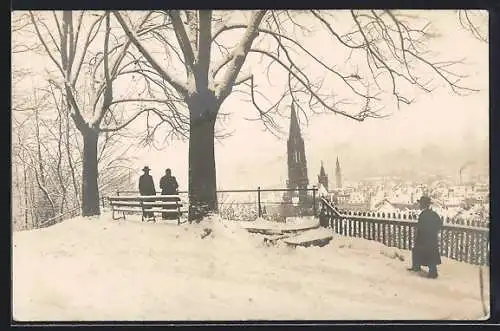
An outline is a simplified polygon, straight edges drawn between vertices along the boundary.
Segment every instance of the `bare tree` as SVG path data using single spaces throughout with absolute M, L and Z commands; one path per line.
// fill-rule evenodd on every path
M 56 69 L 54 73 L 49 73 L 49 83 L 64 95 L 65 104 L 63 108 L 72 119 L 83 140 L 82 171 L 82 185 L 81 192 L 83 216 L 100 215 L 98 182 L 99 136 L 104 132 L 108 133 L 122 130 L 142 114 L 154 113 L 161 118 L 164 114 L 164 110 L 171 106 L 171 100 L 150 100 L 133 94 L 137 91 L 118 95 L 116 86 L 121 86 L 131 76 L 141 59 L 130 51 L 131 42 L 121 37 L 113 26 L 110 12 L 81 12 L 66 11 L 62 12 L 29 12 L 32 27 L 40 44 Z M 152 13 L 144 17 L 136 27 L 141 35 L 154 29 L 155 25 L 145 24 Z M 121 105 L 127 101 L 134 113 L 128 116 Z M 76 183 L 73 164 L 66 144 L 73 182 Z M 144 85 L 144 78 L 142 82 L 136 81 L 136 86 Z M 66 136 L 70 127 L 66 124 Z M 155 108 L 151 103 L 163 108 Z M 60 120 L 64 120 L 66 116 L 60 116 Z
M 83 151 L 79 142 L 81 136 L 75 131 L 74 126 L 65 107 L 64 95 L 60 91 L 49 84 L 47 88 L 37 88 L 30 99 L 32 103 L 26 103 L 27 108 L 17 109 L 13 116 L 13 134 L 15 138 L 13 146 L 13 168 L 15 174 L 13 178 L 16 195 L 12 203 L 19 211 L 13 220 L 17 228 L 30 228 L 46 222 L 57 214 L 62 214 L 79 206 L 79 189 L 76 183 L 82 181 L 75 171 L 81 170 Z M 100 140 L 98 146 L 99 184 L 101 194 L 108 194 L 113 191 L 126 188 L 129 180 L 130 158 L 127 152 L 133 144 L 127 144 L 127 138 L 122 136 L 120 132 L 106 132 Z M 28 203 L 29 197 L 28 191 L 33 185 L 33 203 Z M 22 190 L 23 178 L 17 172 L 24 172 L 24 191 Z M 29 217 L 34 217 L 33 221 L 27 222 Z M 28 178 L 33 178 L 34 182 L 29 181 Z M 24 217 L 24 223 L 20 222 Z
M 333 12 L 316 10 L 304 11 L 275 11 L 259 10 L 247 12 L 228 12 L 206 10 L 194 11 L 167 10 L 159 13 L 166 24 L 160 29 L 141 35 L 140 30 L 131 26 L 130 18 L 134 13 L 113 12 L 131 41 L 162 79 L 175 90 L 177 98 L 184 100 L 189 110 L 189 178 L 190 220 L 198 220 L 208 213 L 217 210 L 216 181 L 214 145 L 214 128 L 223 102 L 235 91 L 247 93 L 265 126 L 276 131 L 280 129 L 274 117 L 279 114 L 284 102 L 293 102 L 302 113 L 328 111 L 358 121 L 386 116 L 382 111 L 387 100 L 381 96 L 388 91 L 397 105 L 411 103 L 415 98 L 408 94 L 408 89 L 432 92 L 440 83 L 448 86 L 454 93 L 463 94 L 475 91 L 460 83 L 465 76 L 455 70 L 462 60 L 438 60 L 426 50 L 427 41 L 434 36 L 429 30 L 429 23 L 420 18 L 399 11 L 379 10 Z M 330 37 L 323 47 L 330 47 L 333 54 L 347 53 L 346 65 L 319 56 L 303 40 L 316 31 L 326 31 Z M 286 77 L 281 83 L 284 91 L 274 100 L 263 104 L 269 94 L 265 88 L 258 88 L 259 71 L 266 71 L 269 78 L 277 69 Z M 337 15 L 352 27 L 346 31 L 336 23 Z M 252 58 L 262 61 L 257 69 L 244 65 Z M 312 76 L 313 68 L 323 70 L 324 76 L 316 79 Z M 159 48 L 163 50 L 164 60 L 152 52 Z M 232 38 L 223 38 L 230 33 Z M 335 85 L 337 93 L 332 90 Z

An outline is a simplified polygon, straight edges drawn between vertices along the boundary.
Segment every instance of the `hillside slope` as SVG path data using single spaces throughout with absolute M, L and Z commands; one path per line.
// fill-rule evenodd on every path
M 99 218 L 87 219 L 75 218 L 45 229 L 13 233 L 13 317 L 18 320 L 232 320 L 265 319 L 269 320 L 304 319 L 344 320 L 351 319 L 480 319 L 482 312 L 479 292 L 478 267 L 445 259 L 440 267 L 440 278 L 433 281 L 410 273 L 405 269 L 409 263 L 409 252 L 396 250 L 371 241 L 335 236 L 329 245 L 319 248 L 265 247 L 259 235 L 247 233 L 234 222 L 224 222 L 214 219 L 195 225 L 184 225 L 141 223 L 135 220 L 111 221 L 108 214 Z M 212 234 L 204 239 L 199 236 L 207 225 L 213 229 Z M 395 251 L 405 257 L 405 262 L 395 257 Z

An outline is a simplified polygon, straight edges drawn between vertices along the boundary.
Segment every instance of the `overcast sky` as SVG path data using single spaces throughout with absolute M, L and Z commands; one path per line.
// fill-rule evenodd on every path
M 369 159 L 363 155 L 382 155 L 388 151 L 406 147 L 409 151 L 419 151 L 426 143 L 434 143 L 445 148 L 462 146 L 467 139 L 472 138 L 477 144 L 488 144 L 489 118 L 488 81 L 488 45 L 473 38 L 465 31 L 460 29 L 456 15 L 451 12 L 426 11 L 423 15 L 429 15 L 438 31 L 442 33 L 441 37 L 433 43 L 433 50 L 445 57 L 456 59 L 458 55 L 465 58 L 468 63 L 466 70 L 471 76 L 468 81 L 472 86 L 482 89 L 479 93 L 465 97 L 454 96 L 448 89 L 440 89 L 431 94 L 419 94 L 416 102 L 408 106 L 402 106 L 399 111 L 395 104 L 388 104 L 385 110 L 393 115 L 384 119 L 372 119 L 361 123 L 331 114 L 310 117 L 307 127 L 302 117 L 302 131 L 305 141 L 310 185 L 316 184 L 321 160 L 325 161 L 326 170 L 332 181 L 335 157 L 339 156 L 344 174 L 349 174 L 349 168 L 358 166 Z M 234 131 L 233 136 L 216 145 L 217 180 L 220 187 L 229 188 L 244 188 L 248 187 L 285 185 L 286 177 L 286 137 L 281 140 L 266 132 L 260 123 L 245 121 L 243 117 L 255 111 L 250 103 L 240 101 L 236 94 L 223 104 L 223 110 L 234 110 L 228 126 Z M 183 186 L 187 186 L 187 143 L 176 142 L 160 151 L 143 151 L 143 162 L 138 164 L 138 169 L 143 163 L 155 168 L 152 172 L 156 179 L 161 176 L 165 167 L 171 167 Z M 325 40 L 318 36 L 311 44 L 323 45 L 317 47 L 318 53 L 325 52 Z M 343 156 L 342 151 L 347 149 L 356 151 Z M 288 120 L 284 120 L 281 125 L 288 131 Z M 239 116 L 238 112 L 246 114 Z
M 324 159 L 327 172 L 332 176 L 335 159 L 338 155 L 346 173 L 350 167 L 363 163 L 363 155 L 384 153 L 390 150 L 401 148 L 417 151 L 427 143 L 431 142 L 444 147 L 460 146 L 467 139 L 487 145 L 488 133 L 488 45 L 475 39 L 467 32 L 460 28 L 456 14 L 450 11 L 422 11 L 418 13 L 429 17 L 441 37 L 430 44 L 431 49 L 447 59 L 466 58 L 467 64 L 466 70 L 471 76 L 467 83 L 481 91 L 469 97 L 454 96 L 448 89 L 439 89 L 431 94 L 418 94 L 414 104 L 397 109 L 395 103 L 388 103 L 384 111 L 392 114 L 389 118 L 370 120 L 360 123 L 331 114 L 310 117 L 307 127 L 302 116 L 302 130 L 305 140 L 310 184 L 316 184 L 320 161 Z M 219 187 L 230 188 L 285 185 L 286 175 L 286 136 L 281 140 L 266 132 L 260 122 L 248 122 L 243 118 L 256 113 L 251 104 L 242 100 L 241 95 L 235 94 L 224 102 L 222 111 L 230 111 L 232 115 L 226 127 L 235 133 L 216 145 L 217 182 Z M 170 167 L 178 179 L 182 190 L 187 188 L 188 143 L 176 141 L 163 146 L 161 151 L 146 148 L 133 153 L 141 160 L 137 162 L 137 176 L 144 165 L 149 165 L 157 183 L 166 167 Z M 324 57 L 334 56 L 335 50 L 328 47 L 329 39 L 321 31 L 307 38 L 307 44 L 312 46 L 314 52 Z M 250 59 L 244 70 L 260 70 L 257 59 Z M 276 85 L 286 82 L 277 72 L 272 78 Z M 356 158 L 351 155 L 341 155 L 347 146 L 356 152 Z M 288 119 L 281 122 L 283 129 L 288 130 Z

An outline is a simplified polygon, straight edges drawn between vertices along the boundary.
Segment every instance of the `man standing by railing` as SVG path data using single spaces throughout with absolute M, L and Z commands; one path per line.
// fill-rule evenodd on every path
M 437 213 L 430 209 L 431 199 L 427 196 L 422 196 L 419 201 L 421 211 L 416 228 L 415 244 L 412 250 L 412 267 L 407 270 L 418 272 L 421 270 L 421 266 L 428 266 L 429 268 L 428 278 L 438 278 L 437 265 L 441 264 L 440 254 L 438 244 L 438 234 L 443 224 L 441 219 Z
M 150 169 L 147 165 L 142 169 L 144 172 L 144 174 L 140 176 L 139 181 L 139 191 L 141 196 L 155 196 L 156 194 L 154 183 L 152 176 L 149 173 Z M 153 217 L 153 213 L 151 212 L 144 212 L 143 216 L 146 220 Z M 148 200 L 143 200 L 146 201 Z

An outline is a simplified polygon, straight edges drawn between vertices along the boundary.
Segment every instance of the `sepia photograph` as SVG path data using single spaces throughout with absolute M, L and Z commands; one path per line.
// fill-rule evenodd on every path
M 356 9 L 334 10 L 206 10 L 11 10 L 11 309 L 13 322 L 170 321 L 482 321 L 490 319 L 490 276 L 489 13 L 485 10 Z

